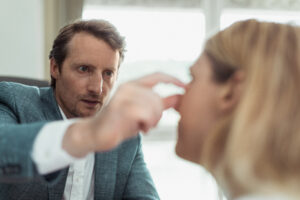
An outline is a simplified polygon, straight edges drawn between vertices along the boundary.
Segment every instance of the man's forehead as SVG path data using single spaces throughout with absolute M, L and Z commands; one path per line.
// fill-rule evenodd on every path
M 67 46 L 67 50 L 69 51 L 78 50 L 76 51 L 89 50 L 101 51 L 103 50 L 102 48 L 108 49 L 109 50 L 113 52 L 118 52 L 118 50 L 114 50 L 110 45 L 109 43 L 102 39 L 94 36 L 95 35 L 85 32 L 81 32 L 74 34 L 74 35 L 68 43 Z M 94 45 L 97 44 L 99 45 Z
M 87 43 L 92 43 L 96 41 L 100 41 L 106 43 L 109 47 L 109 44 L 105 41 L 102 39 L 97 37 L 90 33 L 83 31 L 81 32 L 75 33 L 72 37 L 68 43 L 68 46 L 71 47 L 75 46 L 76 45 L 81 45 Z
M 101 54 L 105 55 L 105 51 L 107 55 L 107 51 L 111 56 L 111 53 L 116 54 L 116 60 L 107 59 L 109 58 L 108 56 L 105 60 L 112 63 L 108 65 L 114 68 L 115 62 L 117 62 L 117 69 L 119 65 L 120 65 L 121 59 L 119 50 L 114 50 L 107 42 L 102 39 L 96 37 L 92 34 L 82 31 L 84 32 L 75 33 L 67 45 L 66 54 L 66 59 L 68 58 L 72 58 L 72 62 L 80 63 L 81 62 L 83 64 L 89 60 L 86 59 L 90 59 L 93 56 L 96 60 L 100 59 L 101 55 L 99 54 Z M 90 61 L 90 63 L 95 63 L 91 61 Z

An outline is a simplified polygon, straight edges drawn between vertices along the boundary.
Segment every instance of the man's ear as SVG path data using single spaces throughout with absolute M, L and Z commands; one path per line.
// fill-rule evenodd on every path
M 60 73 L 59 68 L 54 58 L 50 58 L 50 71 L 51 77 L 53 77 L 54 79 L 58 79 L 57 78 L 59 74 Z
M 243 90 L 244 76 L 244 72 L 239 70 L 240 71 L 235 72 L 229 80 L 224 84 L 220 90 L 219 106 L 222 111 L 225 112 L 229 112 L 233 110 L 239 101 Z

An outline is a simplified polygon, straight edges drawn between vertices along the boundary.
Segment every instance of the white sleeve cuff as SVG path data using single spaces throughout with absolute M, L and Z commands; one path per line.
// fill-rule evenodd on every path
M 67 128 L 77 120 L 65 120 L 63 121 L 57 121 L 46 124 L 40 131 L 37 136 L 35 140 L 33 145 L 32 158 L 37 167 L 38 172 L 43 175 L 62 169 L 75 162 L 78 158 L 73 157 L 66 152 L 62 147 L 62 141 Z

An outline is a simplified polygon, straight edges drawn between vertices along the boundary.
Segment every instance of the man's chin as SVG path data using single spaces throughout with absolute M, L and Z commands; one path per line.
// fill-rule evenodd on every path
M 86 109 L 80 112 L 79 113 L 78 117 L 83 117 L 81 118 L 89 117 L 93 116 L 101 110 L 101 108 L 92 110 L 90 109 Z

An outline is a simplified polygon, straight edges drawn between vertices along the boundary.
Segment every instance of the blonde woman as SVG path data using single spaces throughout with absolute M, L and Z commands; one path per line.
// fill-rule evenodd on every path
M 176 152 L 180 157 L 205 166 L 215 177 L 228 199 L 258 200 L 263 199 L 278 199 L 283 200 L 300 199 L 300 47 L 300 29 L 294 26 L 272 23 L 260 22 L 253 20 L 239 22 L 220 32 L 207 41 L 203 54 L 190 69 L 193 80 L 189 84 L 178 108 L 181 115 L 178 130 L 178 140 L 176 148 Z

